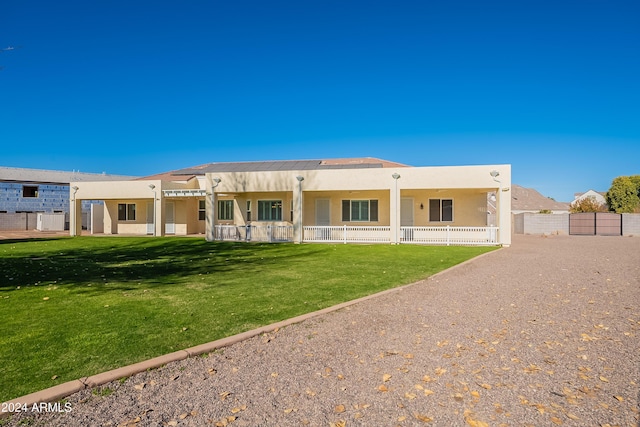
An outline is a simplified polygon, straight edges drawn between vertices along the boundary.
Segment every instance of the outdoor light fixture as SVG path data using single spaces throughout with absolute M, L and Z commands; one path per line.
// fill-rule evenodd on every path
M 296 176 L 296 179 L 300 182 L 302 182 L 304 179 L 304 177 L 302 176 Z
M 152 191 L 153 190 L 155 189 L 155 185 L 153 184 L 149 184 L 148 188 L 149 187 Z
M 396 173 L 392 174 L 392 177 L 396 180 L 400 178 L 401 177 L 400 174 Z
M 490 172 L 490 174 L 494 179 L 494 181 L 496 177 L 500 175 L 500 173 L 496 170 L 494 170 Z
M 422 202 L 420 205 L 420 209 L 423 210 L 424 208 L 424 206 Z

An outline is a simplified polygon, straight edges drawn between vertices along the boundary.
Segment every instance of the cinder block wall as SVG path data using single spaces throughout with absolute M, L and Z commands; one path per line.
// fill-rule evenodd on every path
M 622 234 L 625 236 L 640 236 L 640 214 L 622 214 Z
M 569 214 L 549 214 L 527 213 L 520 214 L 514 215 L 514 221 L 515 225 L 514 232 L 518 234 L 569 234 Z

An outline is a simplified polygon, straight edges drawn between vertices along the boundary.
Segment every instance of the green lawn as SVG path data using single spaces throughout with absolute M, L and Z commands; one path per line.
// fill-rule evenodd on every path
M 421 279 L 494 248 L 369 245 L 344 245 L 211 243 L 201 239 L 179 238 L 78 237 L 74 238 L 0 241 L 0 402 L 48 387 L 238 333 Z

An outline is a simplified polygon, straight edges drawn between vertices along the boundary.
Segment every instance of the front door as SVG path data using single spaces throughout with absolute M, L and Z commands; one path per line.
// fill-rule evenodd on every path
M 330 215 L 330 199 L 316 199 L 316 226 L 331 226 Z
M 165 223 L 165 234 L 175 234 L 175 202 L 166 202 L 165 207 L 166 220 Z
M 413 226 L 414 218 L 414 210 L 413 212 L 414 207 L 413 198 L 401 198 L 401 226 Z
M 154 203 L 152 202 L 148 202 L 147 205 L 146 224 L 147 234 L 150 235 L 154 235 L 155 230 L 154 211 Z

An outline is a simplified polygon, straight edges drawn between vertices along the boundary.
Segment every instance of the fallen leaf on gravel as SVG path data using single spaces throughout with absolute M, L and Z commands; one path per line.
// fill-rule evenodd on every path
M 146 385 L 146 383 L 142 383 L 134 385 L 134 389 L 139 390 L 143 390 Z
M 231 409 L 231 411 L 234 415 L 235 414 L 241 411 L 246 410 L 247 406 L 245 405 L 243 405 L 239 407 L 235 407 Z
M 571 413 L 566 413 L 567 417 L 573 420 L 579 420 L 579 417 Z
M 180 415 L 179 414 L 179 419 L 182 420 L 183 420 L 190 414 L 184 413 Z
M 407 359 L 413 359 L 414 357 L 414 355 L 410 353 L 409 354 L 405 354 L 403 357 Z
M 434 394 L 434 391 L 426 389 L 425 391 L 424 389 L 424 395 L 427 396 Z
M 209 368 L 208 371 L 209 375 L 213 375 L 217 373 L 217 370 L 214 368 Z
M 334 412 L 337 413 L 343 413 L 346 409 L 344 405 L 340 404 L 334 408 Z
M 621 396 L 614 395 L 614 398 L 619 401 L 624 401 L 624 398 Z
M 424 382 L 433 382 L 437 380 L 431 378 L 430 376 L 426 375 L 422 378 L 423 383 Z
M 440 368 L 440 367 L 436 369 L 435 372 L 436 375 L 440 376 L 447 372 L 447 370 L 443 368 Z
M 134 418 L 136 419 L 129 420 L 118 424 L 118 427 L 130 427 L 134 426 L 141 421 L 141 418 L 139 417 Z
M 465 421 L 469 426 L 474 427 L 486 427 L 490 426 L 487 423 L 473 418 L 475 416 L 470 410 L 466 409 L 464 412 L 464 417 Z
M 346 425 L 346 421 L 344 420 L 340 420 L 335 422 L 331 422 L 330 424 L 330 427 L 345 427 Z
M 401 416 L 399 417 L 398 417 L 397 421 L 400 422 L 405 421 L 407 417 L 405 416 Z
M 297 411 L 295 408 L 288 408 L 283 411 L 286 414 L 288 414 L 292 412 Z
M 492 386 L 490 384 L 482 383 L 484 384 L 479 384 L 479 386 L 485 389 L 490 390 L 492 389 Z
M 378 391 L 383 392 L 387 392 L 388 390 L 388 388 L 384 385 L 380 385 L 377 389 Z
M 477 391 L 471 391 L 470 395 L 471 394 L 474 398 L 480 398 L 480 393 Z
M 458 393 L 457 393 L 453 396 L 455 398 L 453 399 L 459 402 L 462 402 L 464 399 L 462 394 Z
M 433 420 L 433 419 L 425 415 L 417 413 L 415 413 L 413 414 L 416 419 L 423 422 L 432 422 Z
M 223 392 L 219 394 L 221 400 L 224 400 L 232 393 L 227 391 L 225 392 Z
M 383 382 L 388 382 L 391 378 L 392 376 L 389 374 L 384 374 L 382 380 L 383 378 Z
M 560 418 L 556 417 L 551 417 L 551 420 L 554 424 L 561 425 L 563 424 L 563 422 Z
M 316 392 L 308 388 L 306 390 L 306 394 L 310 396 L 315 396 L 316 394 Z
M 604 382 L 609 382 L 609 381 L 606 377 L 602 376 L 600 376 L 599 379 Z
M 174 420 L 170 420 L 172 421 L 167 422 L 167 425 L 173 427 L 178 425 L 178 422 Z
M 415 399 L 417 396 L 417 395 L 412 393 L 406 392 L 404 396 L 406 397 L 404 398 L 407 398 L 411 400 Z

